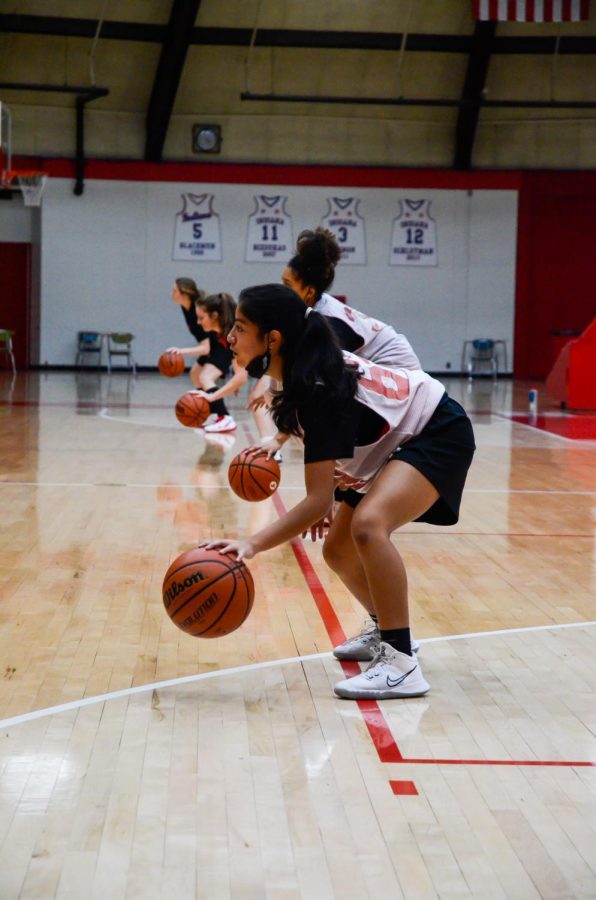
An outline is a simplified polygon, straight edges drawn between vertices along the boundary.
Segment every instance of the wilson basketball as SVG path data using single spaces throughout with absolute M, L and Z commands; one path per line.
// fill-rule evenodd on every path
M 228 481 L 233 491 L 242 499 L 253 502 L 263 500 L 271 496 L 276 490 L 279 484 L 281 474 L 279 465 L 275 460 L 264 455 L 257 455 L 247 450 L 243 450 L 231 461 L 228 471 Z
M 159 372 L 166 377 L 176 377 L 182 374 L 185 369 L 185 363 L 184 356 L 176 350 L 167 350 L 159 356 L 158 364 Z
M 163 583 L 163 600 L 166 611 L 173 623 L 184 632 L 195 637 L 214 638 L 225 636 L 240 627 L 251 611 L 254 600 L 254 583 L 250 572 L 245 563 L 231 556 L 223 555 L 213 550 L 197 548 L 185 552 L 172 562 L 166 573 Z
M 188 427 L 194 428 L 198 428 L 202 426 L 210 414 L 210 404 L 204 397 L 199 395 L 193 391 L 188 391 L 179 398 L 175 406 L 175 413 L 180 423 Z

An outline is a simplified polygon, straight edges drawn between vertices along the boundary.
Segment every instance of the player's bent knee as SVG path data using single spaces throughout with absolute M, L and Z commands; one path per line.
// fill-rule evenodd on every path
M 388 538 L 388 534 L 379 521 L 367 514 L 363 514 L 356 510 L 351 525 L 351 533 L 354 543 L 359 549 L 363 549 L 375 541 L 381 541 Z

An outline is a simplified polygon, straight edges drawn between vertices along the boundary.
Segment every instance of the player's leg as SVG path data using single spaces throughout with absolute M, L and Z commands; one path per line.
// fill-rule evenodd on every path
M 199 362 L 195 362 L 191 368 L 189 374 L 191 381 L 193 385 L 196 389 L 201 389 L 201 374 L 203 366 Z
M 223 398 L 211 402 L 211 409 L 212 417 L 204 424 L 204 431 L 207 433 L 223 433 L 235 430 L 237 426 L 233 418 L 229 413 Z M 225 373 L 217 366 L 211 362 L 207 362 L 202 366 L 200 388 L 208 393 L 214 393 L 217 389 L 216 382 L 223 377 Z
M 429 509 L 439 497 L 438 491 L 424 475 L 408 463 L 390 460 L 352 516 L 351 534 L 354 545 L 364 570 L 380 629 L 380 654 L 367 671 L 361 675 L 340 682 L 334 689 L 339 696 L 354 699 L 418 696 L 427 692 L 428 685 L 415 658 L 412 654 L 409 621 L 407 573 L 401 556 L 391 537 L 392 531 L 416 519 Z
M 349 502 L 339 502 L 323 547 L 323 556 L 326 562 L 360 603 L 368 615 L 360 632 L 334 648 L 334 654 L 338 659 L 347 660 L 370 661 L 378 654 L 380 642 L 380 634 L 377 617 L 365 570 L 352 537 L 352 522 L 355 509 Z M 411 642 L 412 649 L 417 652 L 419 648 L 418 642 L 412 637 Z

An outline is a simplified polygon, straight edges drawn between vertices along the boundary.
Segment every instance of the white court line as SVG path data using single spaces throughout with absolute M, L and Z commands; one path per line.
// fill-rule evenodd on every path
M 322 653 L 312 654 L 268 661 L 171 679 L 98 695 L 0 720 L 1 729 L 61 713 L 108 701 L 165 688 L 203 681 L 214 678 L 244 673 L 291 664 L 302 663 L 306 661 L 331 657 L 331 650 Z M 533 626 L 437 637 L 420 640 L 420 644 L 427 644 L 488 637 L 501 636 L 540 631 L 554 631 L 573 628 L 586 628 L 596 626 L 596 621 L 588 621 L 553 625 Z
M 183 489 L 194 488 L 229 491 L 229 485 L 203 485 L 199 482 L 195 483 L 154 483 L 110 482 L 97 483 L 93 482 L 33 482 L 0 480 L 0 486 L 41 487 L 90 488 L 104 487 L 147 488 L 151 489 L 164 488 L 179 488 Z M 596 496 L 596 491 L 587 491 L 527 489 L 478 489 L 466 488 L 465 493 L 485 494 L 544 495 L 583 496 Z M 289 485 L 285 486 L 281 483 L 280 488 L 286 491 L 291 490 L 304 492 L 304 487 Z
M 110 421 L 132 425 L 146 427 L 168 428 L 178 430 L 182 429 L 185 427 L 175 421 L 169 424 L 162 424 L 158 422 L 146 422 L 142 420 L 126 418 L 112 415 L 108 413 L 107 408 L 102 408 L 97 416 Z

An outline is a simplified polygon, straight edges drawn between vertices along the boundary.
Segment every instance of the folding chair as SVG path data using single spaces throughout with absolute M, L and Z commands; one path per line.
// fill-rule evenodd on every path
M 16 368 L 13 350 L 12 338 L 13 332 L 6 329 L 0 329 L 0 353 L 8 355 L 12 369 L 13 375 L 16 373 Z
M 484 338 L 482 339 L 475 339 L 468 342 L 471 348 L 469 352 L 467 366 L 468 375 L 471 379 L 474 374 L 478 374 L 483 367 L 489 366 L 493 376 L 496 380 L 498 373 L 498 363 L 495 342 L 493 339 Z
M 134 335 L 130 333 L 110 333 L 108 336 L 107 357 L 108 361 L 108 372 L 111 372 L 111 358 L 114 356 L 126 357 L 128 365 L 132 370 L 134 376 L 136 374 L 136 366 L 132 350 L 132 342 L 134 339 Z
M 91 355 L 96 354 L 98 368 L 101 364 L 102 338 L 101 333 L 93 331 L 79 331 L 78 336 L 77 353 L 75 363 L 76 367 L 81 364 L 86 355 Z

